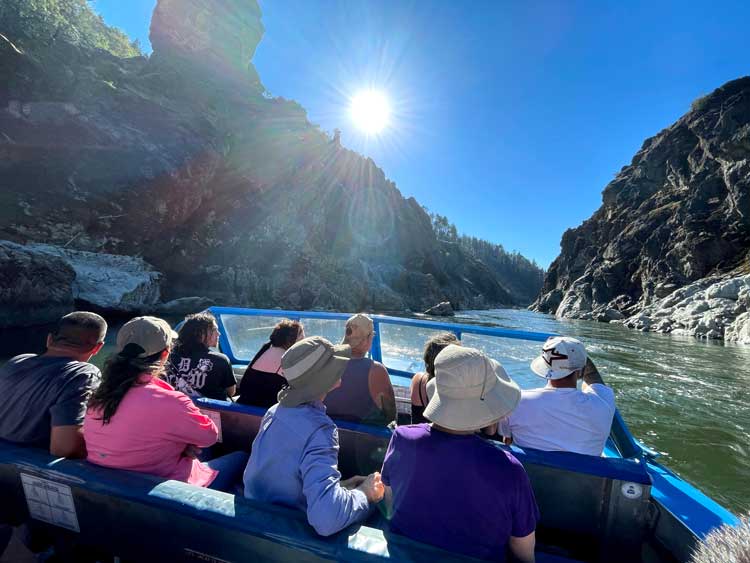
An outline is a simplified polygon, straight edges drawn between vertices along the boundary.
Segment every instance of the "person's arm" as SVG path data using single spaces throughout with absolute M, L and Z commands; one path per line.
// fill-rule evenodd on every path
M 535 559 L 535 532 L 533 532 L 523 537 L 517 537 L 511 536 L 509 539 L 509 547 L 512 554 L 517 560 L 523 563 L 534 563 Z
M 76 425 L 67 425 L 65 426 L 52 426 L 51 429 L 49 450 L 51 455 L 58 457 L 73 458 L 81 459 L 86 457 L 87 453 L 83 433 L 82 426 Z
M 51 425 L 49 451 L 53 456 L 77 458 L 86 458 L 86 450 L 82 427 L 85 416 L 87 403 L 94 389 L 100 384 L 100 374 L 99 369 L 90 364 L 85 364 L 78 368 L 78 372 L 66 383 L 56 402 L 49 410 Z
M 374 402 L 382 411 L 387 421 L 395 421 L 397 416 L 397 411 L 394 391 L 385 366 L 377 362 L 373 362 L 370 371 L 368 381 L 370 394 Z
M 307 502 L 307 520 L 319 535 L 326 536 L 336 533 L 351 524 L 364 519 L 369 512 L 369 502 L 366 494 L 358 488 L 348 490 L 341 486 L 341 475 L 337 468 L 338 458 L 338 447 L 337 430 L 332 426 L 324 426 L 315 432 L 310 438 L 303 453 L 300 468 L 304 495 Z
M 509 547 L 513 555 L 519 560 L 525 563 L 534 562 L 535 534 L 536 525 L 540 518 L 540 514 L 528 476 L 520 463 L 513 468 L 514 477 L 512 483 L 515 493 L 513 497 L 511 533 L 509 540 Z
M 237 388 L 237 384 L 231 363 L 228 357 L 222 354 L 220 355 L 222 364 L 221 371 L 221 385 L 225 390 L 229 398 L 233 397 L 236 393 Z
M 213 445 L 218 440 L 218 431 L 212 420 L 197 408 L 189 397 L 180 393 L 170 399 L 175 402 L 170 404 L 164 413 L 164 421 L 169 437 L 178 442 L 182 442 L 200 447 L 207 447 Z
M 599 384 L 605 384 L 598 370 L 591 359 L 587 358 L 586 364 L 584 368 L 582 377 L 584 384 L 588 385 Z

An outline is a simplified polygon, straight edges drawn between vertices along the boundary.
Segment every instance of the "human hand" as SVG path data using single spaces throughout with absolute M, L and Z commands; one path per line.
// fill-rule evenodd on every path
M 202 449 L 192 444 L 187 444 L 185 448 L 182 453 L 182 456 L 192 459 L 197 459 L 200 454 L 202 453 Z
M 366 477 L 363 481 L 357 488 L 357 489 L 362 491 L 366 496 L 370 503 L 376 503 L 383 499 L 384 491 L 384 486 L 381 480 L 381 476 L 379 472 L 374 472 Z
M 353 489 L 357 487 L 364 482 L 366 478 L 365 476 L 356 475 L 346 480 L 341 480 L 340 483 L 341 486 L 347 489 Z

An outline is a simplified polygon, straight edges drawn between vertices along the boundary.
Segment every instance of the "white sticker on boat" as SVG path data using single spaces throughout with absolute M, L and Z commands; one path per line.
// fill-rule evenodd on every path
M 21 478 L 29 512 L 32 518 L 65 528 L 76 532 L 80 532 L 79 526 L 71 489 L 68 485 L 61 484 L 53 481 L 21 473 Z
M 217 441 L 218 443 L 222 442 L 222 434 L 221 415 L 219 411 L 205 410 L 201 409 L 202 413 L 210 418 L 214 423 L 218 431 L 218 437 Z
M 641 497 L 643 492 L 642 487 L 640 484 L 629 482 L 625 482 L 621 487 L 622 494 L 627 498 L 633 500 L 637 499 Z

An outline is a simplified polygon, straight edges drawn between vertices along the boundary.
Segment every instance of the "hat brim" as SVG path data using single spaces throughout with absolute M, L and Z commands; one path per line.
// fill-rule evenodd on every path
M 283 388 L 279 393 L 277 398 L 280 404 L 287 407 L 293 407 L 319 399 L 323 395 L 330 391 L 333 386 L 341 379 L 351 357 L 351 347 L 347 345 L 334 345 L 333 350 L 334 354 L 322 366 L 312 368 L 303 381 L 296 382 Z
M 505 371 L 499 363 L 492 361 L 495 375 L 497 379 L 495 385 L 485 393 L 484 398 L 477 397 L 462 399 L 453 398 L 441 395 L 434 378 L 428 383 L 428 387 L 432 384 L 435 390 L 424 412 L 425 417 L 436 424 L 450 430 L 461 431 L 467 431 L 479 429 L 489 425 L 510 414 L 517 406 L 521 398 L 521 391 L 517 384 L 510 379 Z
M 564 378 L 578 370 L 568 368 L 562 369 L 551 369 L 549 365 L 545 361 L 541 355 L 531 362 L 530 366 L 532 371 L 539 376 L 549 380 L 555 380 Z

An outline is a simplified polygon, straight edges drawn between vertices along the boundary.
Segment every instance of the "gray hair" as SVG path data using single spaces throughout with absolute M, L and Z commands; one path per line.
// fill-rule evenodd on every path
M 750 515 L 740 519 L 740 524 L 736 526 L 723 525 L 709 533 L 702 542 L 698 544 L 692 555 L 690 563 L 750 563 Z

